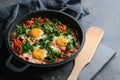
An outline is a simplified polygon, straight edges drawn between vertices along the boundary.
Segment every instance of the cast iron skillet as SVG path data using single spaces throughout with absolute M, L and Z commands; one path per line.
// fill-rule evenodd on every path
M 38 67 L 43 67 L 45 68 L 54 67 L 65 64 L 66 63 L 74 59 L 78 54 L 81 50 L 84 44 L 85 38 L 85 34 L 83 28 L 78 21 L 77 21 L 80 15 L 80 13 L 76 10 L 71 7 L 67 7 L 63 8 L 63 9 L 59 11 L 53 10 L 46 10 L 34 11 L 27 14 L 16 20 L 13 24 L 8 30 L 6 33 L 5 39 L 6 45 L 10 53 L 10 55 L 6 61 L 5 63 L 8 68 L 16 72 L 21 72 L 25 70 L 31 66 Z M 52 18 L 56 18 L 60 20 L 61 22 L 67 24 L 65 23 L 69 24 L 72 29 L 74 29 L 77 34 L 78 38 L 79 38 L 80 46 L 79 48 L 72 56 L 61 62 L 52 64 L 37 64 L 28 62 L 23 60 L 14 54 L 12 50 L 11 51 L 10 42 L 10 38 L 11 32 L 12 34 L 15 30 L 15 26 L 16 24 L 21 25 L 21 23 L 25 22 L 25 21 L 30 19 L 34 17 L 39 17 L 39 16 L 43 17 Z M 16 63 L 18 63 L 18 62 L 26 64 L 21 67 L 19 67 L 15 64 Z M 12 60 L 13 59 L 17 60 L 15 62 L 15 63 L 14 63 L 11 62 Z M 68 11 L 71 15 L 72 13 L 72 16 L 68 14 L 67 15 Z

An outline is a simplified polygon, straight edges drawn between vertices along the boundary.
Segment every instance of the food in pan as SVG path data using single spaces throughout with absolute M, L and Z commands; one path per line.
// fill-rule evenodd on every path
M 31 19 L 24 22 L 20 25 L 16 25 L 16 29 L 11 35 L 11 48 L 14 53 L 19 57 L 24 60 L 32 63 L 41 64 L 46 64 L 57 63 L 65 60 L 69 57 L 73 55 L 77 50 L 79 48 L 80 44 L 77 37 L 76 33 L 70 28 L 70 25 L 68 25 L 55 18 L 49 19 L 50 18 L 40 17 L 38 18 L 34 17 L 36 18 L 31 18 Z

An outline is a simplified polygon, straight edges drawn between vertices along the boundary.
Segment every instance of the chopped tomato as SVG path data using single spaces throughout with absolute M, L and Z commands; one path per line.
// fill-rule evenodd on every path
M 47 20 L 46 16 L 44 19 L 38 20 L 43 24 L 45 24 Z
M 56 59 L 55 58 L 56 62 L 60 62 L 65 60 L 61 58 L 57 58 Z
M 53 27 L 55 28 L 63 34 L 66 32 L 67 26 L 63 24 L 58 25 Z
M 61 53 L 61 50 L 59 48 L 58 53 Z
M 55 46 L 56 44 L 53 42 L 51 42 L 51 46 Z
M 40 62 L 40 64 L 46 64 L 46 62 Z
M 62 59 L 65 59 L 68 58 L 64 55 L 63 54 Z
M 14 39 L 15 39 L 15 35 L 12 35 L 11 38 Z
M 22 44 L 20 40 L 18 39 L 17 39 L 13 41 L 14 45 L 14 48 L 19 48 L 21 45 Z
M 70 51 L 62 49 L 61 48 L 61 52 L 68 53 Z
M 25 57 L 25 60 L 28 61 L 29 59 L 29 57 Z
M 26 26 L 23 22 L 22 25 L 22 27 L 25 27 Z
M 32 22 L 28 20 L 27 22 L 26 20 L 26 25 L 31 25 L 32 23 Z
M 68 52 L 73 53 L 76 51 L 73 50 Z
M 37 19 L 38 18 L 33 18 L 34 23 Z

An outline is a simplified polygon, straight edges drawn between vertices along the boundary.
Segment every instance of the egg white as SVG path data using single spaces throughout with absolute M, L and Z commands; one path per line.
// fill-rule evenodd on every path
M 44 52 L 44 56 L 43 54 L 44 58 L 47 56 L 48 51 L 46 49 L 42 49 Z
M 60 49 L 58 47 L 54 46 L 49 46 L 52 48 L 53 48 L 54 51 L 58 52 Z
M 68 35 L 67 38 L 69 41 L 74 38 L 70 35 Z

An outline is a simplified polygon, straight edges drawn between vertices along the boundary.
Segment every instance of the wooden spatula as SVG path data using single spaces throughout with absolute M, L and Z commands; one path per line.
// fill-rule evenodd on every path
M 90 63 L 91 60 L 97 48 L 97 47 L 99 44 L 103 36 L 104 32 L 101 28 L 97 27 L 91 27 L 87 30 L 86 35 L 85 43 L 82 50 L 75 59 L 75 63 L 72 71 L 70 75 L 67 80 L 77 80 L 78 77 L 80 72 L 86 64 Z

